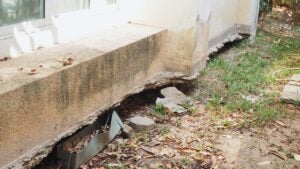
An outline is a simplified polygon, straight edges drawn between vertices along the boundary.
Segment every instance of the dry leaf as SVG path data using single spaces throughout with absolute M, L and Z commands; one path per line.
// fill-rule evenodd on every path
M 11 59 L 11 57 L 5 57 L 1 59 L 0 58 L 0 62 L 2 62 L 7 61 Z
M 73 62 L 73 58 L 66 58 L 68 59 L 64 59 L 63 62 L 63 66 L 67 66 L 72 65 Z
M 283 122 L 279 120 L 274 121 L 281 126 L 283 127 L 287 127 L 287 125 Z
M 268 165 L 271 164 L 271 161 L 265 161 L 257 163 L 258 166 Z
M 31 69 L 29 73 L 27 74 L 30 75 L 34 75 L 38 73 L 36 69 Z

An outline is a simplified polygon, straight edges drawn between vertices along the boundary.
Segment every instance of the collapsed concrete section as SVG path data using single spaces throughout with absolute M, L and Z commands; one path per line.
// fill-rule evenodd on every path
M 145 0 L 123 0 L 119 2 L 119 10 L 127 16 L 129 21 L 136 24 L 126 24 L 109 30 L 101 31 L 82 38 L 78 41 L 63 44 L 50 48 L 45 48 L 9 61 L 0 63 L 0 168 L 28 168 L 36 164 L 50 152 L 56 142 L 70 135 L 83 126 L 92 123 L 105 110 L 116 105 L 128 96 L 142 91 L 146 89 L 154 88 L 171 83 L 178 83 L 193 79 L 205 67 L 208 54 L 226 42 L 239 38 L 239 34 L 248 34 L 254 37 L 256 28 L 256 21 L 258 10 L 258 0 L 200 0 Z M 72 58 L 72 63 L 65 66 L 58 60 L 62 58 Z M 30 73 L 34 68 L 35 72 Z

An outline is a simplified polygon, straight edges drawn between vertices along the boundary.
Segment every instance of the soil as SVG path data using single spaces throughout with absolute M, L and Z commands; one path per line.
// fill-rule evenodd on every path
M 130 112 L 130 116 L 138 115 L 147 116 L 153 118 L 157 123 L 156 129 L 148 131 L 137 133 L 130 139 L 118 138 L 103 151 L 86 164 L 81 167 L 84 168 L 138 168 L 196 168 L 221 168 L 228 169 L 232 168 L 241 169 L 252 169 L 256 168 L 267 169 L 279 169 L 283 168 L 296 169 L 300 167 L 300 162 L 295 160 L 293 154 L 300 154 L 300 112 L 292 119 L 281 119 L 260 128 L 239 129 L 235 127 L 231 128 L 226 128 L 221 120 L 216 120 L 212 119 L 212 114 L 206 110 L 205 106 L 198 102 L 193 103 L 197 111 L 181 116 L 170 114 L 163 116 L 153 114 L 153 105 L 135 105 L 135 107 L 123 112 Z M 239 115 L 232 114 L 230 121 L 237 126 L 239 122 Z

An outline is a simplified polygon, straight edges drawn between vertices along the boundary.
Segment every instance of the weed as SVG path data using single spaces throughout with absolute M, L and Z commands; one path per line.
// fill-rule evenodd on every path
M 177 117 L 175 122 L 176 124 L 175 123 L 176 127 L 181 127 L 182 123 L 182 121 L 180 117 Z
M 235 45 L 233 49 L 237 55 L 232 59 L 226 59 L 223 54 L 216 54 L 213 59 L 210 60 L 206 69 L 200 73 L 199 79 L 197 81 L 199 87 L 196 98 L 204 100 L 208 109 L 214 112 L 221 112 L 224 114 L 214 114 L 211 118 L 214 120 L 220 120 L 225 116 L 224 112 L 239 112 L 245 117 L 241 126 L 248 126 L 254 124 L 261 125 L 278 118 L 283 117 L 285 111 L 283 104 L 278 101 L 279 99 L 278 93 L 280 89 L 278 86 L 280 83 L 271 78 L 272 72 L 283 67 L 300 67 L 300 62 L 298 61 L 299 55 L 300 42 L 296 39 L 278 36 L 268 32 L 258 31 L 256 41 L 250 48 L 247 41 L 243 41 Z M 251 102 L 244 97 L 250 95 L 262 95 L 259 101 Z M 300 71 L 287 72 L 284 71 L 279 74 L 279 78 L 289 77 L 295 73 L 300 73 Z M 224 121 L 223 126 L 230 126 L 230 122 Z M 265 94 L 267 89 L 269 94 Z M 202 98 L 204 97 L 208 98 L 205 100 Z
M 223 126 L 226 127 L 230 127 L 232 124 L 232 122 L 227 120 L 226 119 L 223 123 Z
M 170 131 L 168 127 L 163 125 L 161 125 L 157 128 L 159 128 L 160 134 L 165 135 L 169 133 Z
M 164 107 L 161 103 L 157 103 L 154 108 L 154 110 L 153 114 L 156 115 L 166 115 L 167 113 L 165 111 Z
M 183 165 L 186 167 L 188 167 L 190 165 L 191 161 L 189 159 L 185 158 L 182 160 Z
M 186 103 L 182 105 L 191 115 L 195 115 L 197 113 L 198 109 L 197 108 L 193 106 L 193 102 L 190 101 L 186 102 Z

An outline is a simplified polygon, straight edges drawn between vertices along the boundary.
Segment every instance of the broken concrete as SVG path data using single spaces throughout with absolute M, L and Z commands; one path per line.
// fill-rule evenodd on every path
M 122 136 L 126 138 L 131 138 L 134 134 L 133 128 L 126 124 L 125 123 L 122 129 Z
M 180 113 L 185 113 L 189 110 L 187 110 L 181 106 L 178 105 L 172 101 L 167 98 L 157 98 L 156 103 L 156 105 L 160 105 L 159 104 L 163 106 L 165 112 L 170 113 L 177 113 L 182 114 Z
M 283 101 L 295 103 L 300 103 L 300 75 L 294 74 L 291 79 L 288 84 L 288 85 L 285 86 L 281 94 L 281 98 Z
M 43 49 L 23 57 L 0 63 L 0 78 L 5 77 L 0 83 L 0 154 L 4 154 L 0 160 L 0 168 L 28 168 L 36 164 L 50 152 L 55 143 L 65 137 L 70 135 L 82 127 L 93 122 L 103 111 L 116 105 L 129 95 L 172 82 L 184 81 L 188 79 L 185 74 L 164 71 L 164 67 L 160 64 L 163 54 L 165 31 L 163 29 L 138 25 L 126 25 L 85 38 L 80 41 L 58 46 L 53 48 Z M 39 64 L 44 64 L 43 68 L 37 68 L 39 73 L 29 76 L 23 71 L 19 71 L 20 67 L 36 68 Z M 57 60 L 58 56 L 64 58 L 72 57 L 74 61 L 72 65 L 65 67 Z
M 165 88 L 160 91 L 160 92 L 164 97 L 168 99 L 174 103 L 179 105 L 183 105 L 188 103 L 190 99 L 184 94 L 175 87 L 167 87 L 169 88 Z
M 153 129 L 155 126 L 155 121 L 147 117 L 137 116 L 130 118 L 129 121 L 129 125 L 133 127 L 136 131 L 140 131 L 149 130 Z

